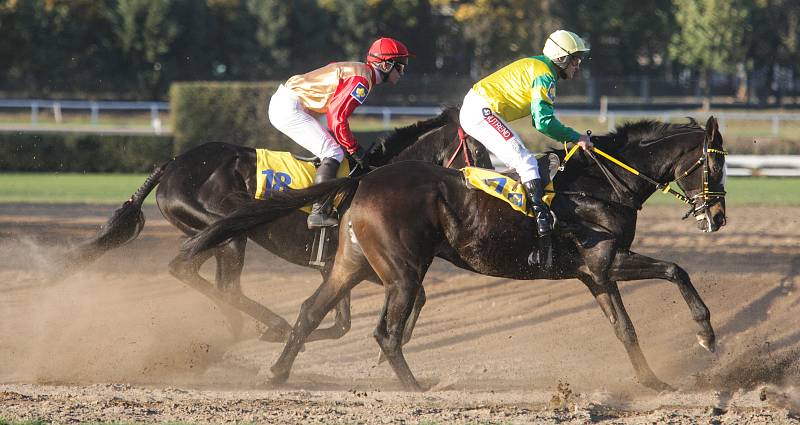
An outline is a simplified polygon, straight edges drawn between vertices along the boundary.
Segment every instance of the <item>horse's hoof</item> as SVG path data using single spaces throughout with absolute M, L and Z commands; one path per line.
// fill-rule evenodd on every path
M 667 392 L 674 392 L 675 390 L 673 387 L 660 380 L 654 377 L 650 379 L 641 382 L 641 384 L 660 393 Z
M 410 382 L 405 384 L 405 387 L 407 391 L 412 392 L 426 392 L 433 387 L 431 386 L 425 386 L 421 385 L 417 382 Z
M 273 367 L 268 370 L 263 371 L 262 375 L 272 384 L 281 384 L 285 383 L 288 379 L 289 375 L 289 371 L 285 371 L 279 370 Z
M 386 361 L 387 360 L 382 350 L 381 352 L 380 350 L 379 355 L 377 362 L 377 365 L 379 365 Z
M 703 332 L 699 332 L 696 336 L 699 344 L 700 345 L 707 350 L 712 353 L 714 353 L 716 349 L 715 344 L 715 337 L 713 333 L 709 335 L 705 335 Z

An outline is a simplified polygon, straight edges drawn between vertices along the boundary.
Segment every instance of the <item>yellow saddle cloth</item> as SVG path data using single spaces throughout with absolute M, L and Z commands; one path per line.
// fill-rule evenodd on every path
M 527 198 L 525 195 L 524 187 L 517 181 L 507 176 L 491 170 L 475 167 L 466 167 L 461 169 L 467 185 L 476 189 L 481 190 L 490 195 L 505 201 L 514 209 L 531 217 L 535 217 L 535 213 L 527 210 Z M 546 186 L 544 190 L 549 191 L 542 199 L 549 207 L 554 196 L 553 189 L 553 184 L 551 180 Z
M 300 189 L 313 185 L 316 169 L 312 163 L 295 159 L 290 152 L 273 151 L 265 149 L 256 149 L 257 161 L 257 185 L 255 195 L 255 199 L 265 199 L 273 191 L 281 191 L 287 188 Z M 348 161 L 343 161 L 338 170 L 337 177 L 345 177 L 350 173 Z M 302 209 L 310 211 L 309 207 Z

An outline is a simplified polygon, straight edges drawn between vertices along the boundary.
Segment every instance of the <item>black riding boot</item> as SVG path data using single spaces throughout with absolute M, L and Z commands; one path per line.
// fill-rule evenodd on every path
M 542 200 L 544 191 L 541 179 L 533 179 L 533 180 L 523 183 L 531 208 L 535 213 L 538 233 L 537 238 L 538 249 L 534 250 L 528 257 L 528 261 L 530 265 L 540 267 L 543 271 L 548 272 L 552 271 L 552 254 L 551 235 L 553 227 L 553 218 L 547 205 Z
M 323 203 L 314 203 L 311 212 L 308 217 L 307 221 L 307 225 L 309 229 L 334 226 L 338 225 L 338 218 L 331 216 L 331 202 L 330 201 Z M 340 163 L 333 158 L 323 158 L 317 172 L 315 179 L 315 184 L 331 180 L 335 178 Z

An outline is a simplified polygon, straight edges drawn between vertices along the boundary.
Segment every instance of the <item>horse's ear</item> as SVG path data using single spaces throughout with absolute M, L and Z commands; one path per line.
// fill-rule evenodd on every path
M 708 118 L 705 129 L 706 133 L 706 139 L 711 144 L 715 139 L 716 135 L 719 131 L 718 127 L 718 123 L 715 117 L 713 115 Z

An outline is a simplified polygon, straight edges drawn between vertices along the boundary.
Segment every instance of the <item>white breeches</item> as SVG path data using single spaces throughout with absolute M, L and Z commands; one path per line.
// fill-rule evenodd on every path
M 333 158 L 342 163 L 344 156 L 343 150 L 326 128 L 304 108 L 297 96 L 281 84 L 270 100 L 268 108 L 268 117 L 271 124 L 294 141 L 321 159 L 326 158 Z
M 519 174 L 521 182 L 526 182 L 540 177 L 536 158 L 525 146 L 521 138 L 505 121 L 492 111 L 488 103 L 479 95 L 471 89 L 465 97 L 460 112 L 460 123 L 465 132 L 477 140 L 482 144 L 508 167 L 513 169 Z

